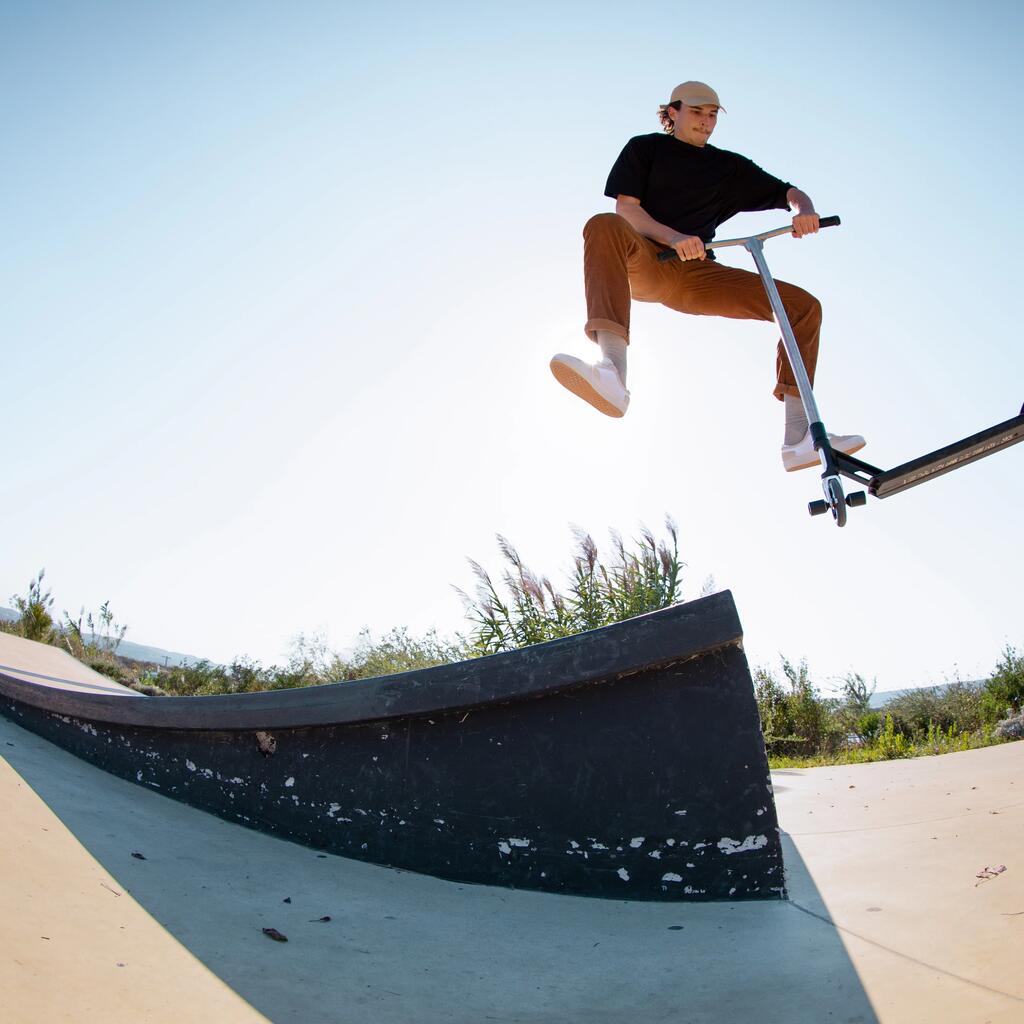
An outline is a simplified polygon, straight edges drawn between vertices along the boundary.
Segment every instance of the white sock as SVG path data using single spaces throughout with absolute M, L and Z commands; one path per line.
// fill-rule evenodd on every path
M 622 336 L 611 331 L 598 329 L 595 333 L 597 342 L 601 350 L 603 358 L 609 360 L 616 367 L 623 385 L 625 387 L 627 368 L 627 342 Z
M 784 445 L 794 445 L 803 438 L 809 427 L 801 398 L 787 394 L 783 396 L 785 415 L 785 426 Z

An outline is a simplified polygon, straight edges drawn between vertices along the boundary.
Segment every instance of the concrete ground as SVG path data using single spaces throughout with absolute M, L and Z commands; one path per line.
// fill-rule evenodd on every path
M 6 1024 L 234 1021 L 504 1024 L 690 1022 L 962 1022 L 1024 1022 L 1024 981 L 1020 969 L 1024 930 L 1024 743 L 913 761 L 774 773 L 791 899 L 787 902 L 726 904 L 623 903 L 460 885 L 325 855 L 233 825 L 101 772 L 0 717 L 0 1016 Z M 262 929 L 275 927 L 289 942 L 269 940 Z

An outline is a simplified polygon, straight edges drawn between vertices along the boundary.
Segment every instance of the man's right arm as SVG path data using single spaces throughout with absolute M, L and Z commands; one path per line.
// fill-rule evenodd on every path
M 681 260 L 705 259 L 705 249 L 703 241 L 697 236 L 685 235 L 655 220 L 643 209 L 638 198 L 619 194 L 616 199 L 616 213 L 624 218 L 638 233 L 675 249 Z

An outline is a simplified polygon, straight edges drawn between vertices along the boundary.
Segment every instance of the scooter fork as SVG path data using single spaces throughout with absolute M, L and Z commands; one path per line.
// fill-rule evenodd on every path
M 763 239 L 759 235 L 745 239 L 744 246 L 754 259 L 773 312 L 774 318 L 782 336 L 783 345 L 795 378 L 808 423 L 811 437 L 822 467 L 821 482 L 825 500 L 808 503 L 808 509 L 813 516 L 830 510 L 838 527 L 846 524 L 847 501 L 833 451 L 820 415 L 811 384 L 789 319 L 763 253 Z

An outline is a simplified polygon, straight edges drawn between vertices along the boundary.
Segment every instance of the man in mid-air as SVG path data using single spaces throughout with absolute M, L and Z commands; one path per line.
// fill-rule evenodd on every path
M 625 387 L 631 300 L 657 302 L 682 313 L 772 321 L 773 313 L 758 274 L 717 264 L 713 251 L 704 249 L 721 223 L 740 212 L 791 208 L 796 238 L 819 231 L 819 218 L 809 196 L 791 184 L 777 179 L 743 156 L 707 144 L 722 109 L 717 93 L 705 83 L 690 81 L 677 86 L 659 112 L 664 132 L 633 137 L 626 145 L 610 172 L 604 194 L 616 201 L 615 213 L 597 214 L 584 227 L 584 269 L 587 309 L 586 334 L 599 345 L 602 358 L 596 363 L 559 353 L 551 361 L 551 370 L 562 385 L 606 415 L 622 417 L 631 399 Z M 819 464 L 793 373 L 780 340 L 774 395 L 785 404 L 785 428 L 781 461 L 788 472 Z M 778 280 L 777 285 L 808 374 L 813 384 L 819 341 L 822 308 L 816 298 L 799 288 Z M 865 446 L 861 435 L 829 435 L 833 449 L 849 454 Z M 659 263 L 658 254 L 673 248 L 680 259 Z

